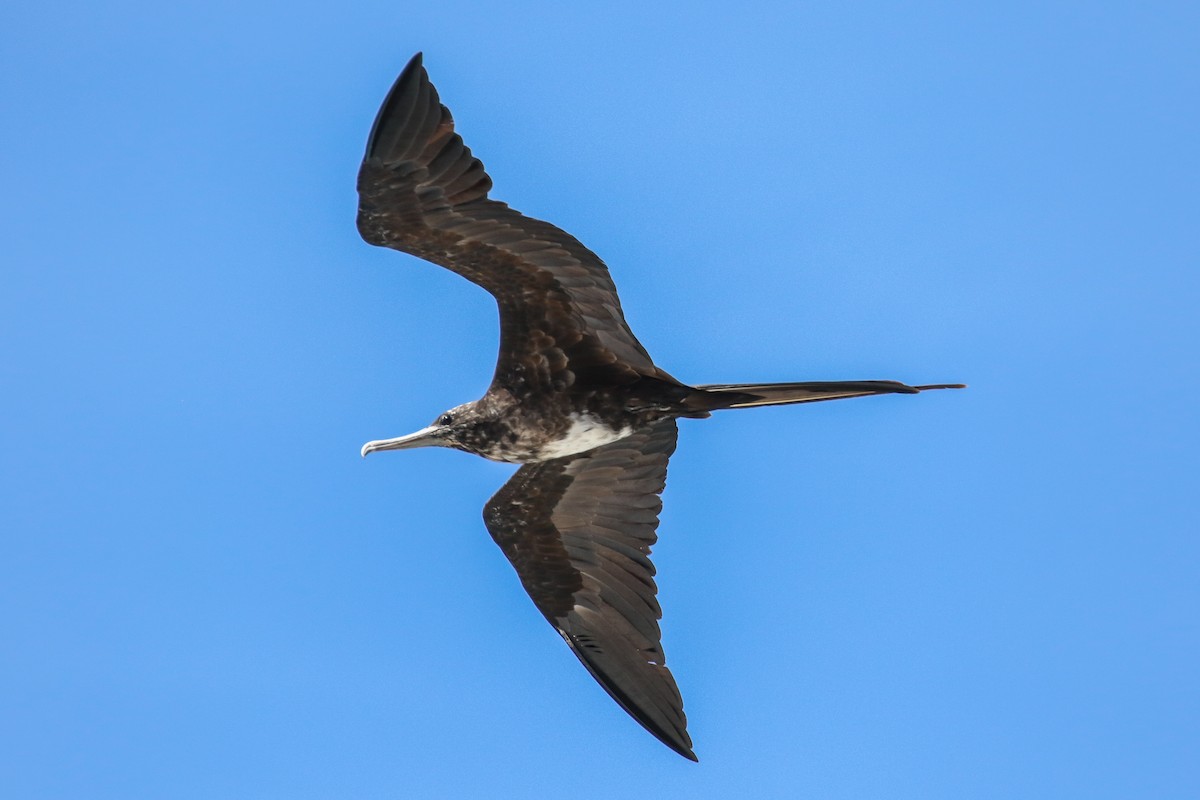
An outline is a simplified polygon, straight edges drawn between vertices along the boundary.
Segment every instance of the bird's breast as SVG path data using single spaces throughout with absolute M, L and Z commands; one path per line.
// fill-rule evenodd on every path
M 634 428 L 628 425 L 617 427 L 607 423 L 599 418 L 587 413 L 574 413 L 569 415 L 569 424 L 565 430 L 542 443 L 537 454 L 539 460 L 546 460 L 563 457 L 587 451 L 619 440 L 631 434 Z

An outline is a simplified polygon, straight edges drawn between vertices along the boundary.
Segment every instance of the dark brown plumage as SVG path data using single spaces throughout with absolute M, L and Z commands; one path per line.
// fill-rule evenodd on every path
M 657 367 L 627 325 L 612 279 L 602 261 L 569 234 L 488 198 L 492 180 L 455 131 L 450 112 L 441 104 L 418 55 L 406 67 L 385 99 L 371 132 L 359 177 L 358 229 L 367 242 L 404 251 L 454 271 L 492 293 L 500 309 L 500 354 L 491 386 L 483 398 L 450 410 L 428 427 L 411 435 L 367 443 L 362 453 L 437 444 L 523 465 L 485 508 L 484 521 L 536 605 L 605 690 L 638 722 L 677 753 L 695 760 L 678 689 L 664 661 L 658 621 L 661 617 L 649 554 L 654 543 L 668 459 L 675 449 L 678 417 L 703 418 L 720 409 L 786 404 L 953 387 L 945 385 L 911 387 L 891 380 L 689 386 Z
M 681 755 L 693 758 L 679 691 L 665 664 L 658 621 L 661 617 L 649 554 L 654 543 L 668 460 L 676 447 L 677 429 L 674 420 L 663 419 L 613 443 L 574 456 L 524 465 L 484 508 L 484 519 L 490 533 L 513 565 L 530 597 L 600 684 L 631 715 Z

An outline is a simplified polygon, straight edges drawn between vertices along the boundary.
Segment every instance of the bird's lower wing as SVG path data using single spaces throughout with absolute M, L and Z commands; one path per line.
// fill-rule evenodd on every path
M 668 459 L 676 447 L 677 429 L 674 420 L 663 420 L 617 442 L 576 455 L 523 466 L 486 506 L 484 516 L 490 533 L 512 563 L 531 598 L 595 678 L 624 709 L 657 738 L 683 756 L 695 760 L 677 685 L 665 664 L 658 621 L 661 616 L 649 553 L 654 544 Z

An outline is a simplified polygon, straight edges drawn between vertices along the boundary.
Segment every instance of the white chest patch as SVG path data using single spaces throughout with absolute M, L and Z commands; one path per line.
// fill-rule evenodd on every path
M 543 459 L 558 458 L 582 452 L 617 441 L 629 435 L 633 430 L 628 427 L 619 430 L 615 430 L 594 417 L 587 415 L 576 415 L 571 415 L 572 424 L 563 437 L 543 446 L 539 455 Z

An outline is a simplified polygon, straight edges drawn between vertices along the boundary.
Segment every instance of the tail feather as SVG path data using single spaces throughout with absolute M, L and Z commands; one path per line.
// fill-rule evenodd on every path
M 963 384 L 947 384 L 912 386 L 894 381 L 842 381 L 838 382 L 816 382 L 749 384 L 724 384 L 695 386 L 699 392 L 688 399 L 688 403 L 705 410 L 714 410 L 804 403 L 893 393 L 914 394 L 927 390 L 965 388 Z

